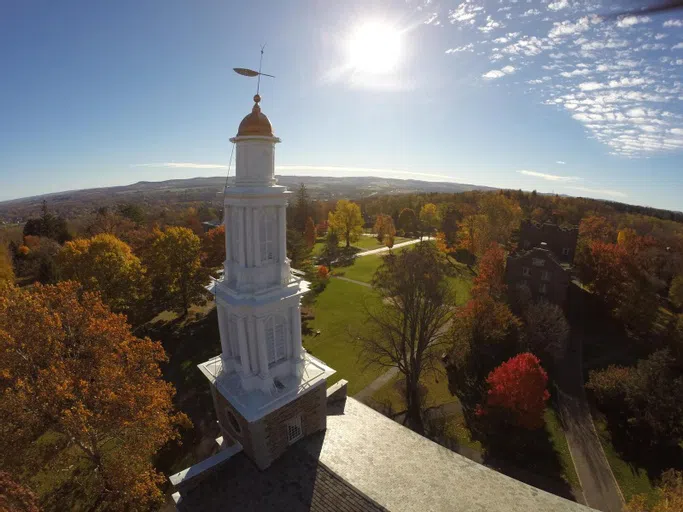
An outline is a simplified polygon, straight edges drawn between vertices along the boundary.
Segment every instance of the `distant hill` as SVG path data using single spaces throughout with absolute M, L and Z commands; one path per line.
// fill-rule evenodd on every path
M 33 215 L 37 215 L 43 200 L 47 200 L 51 211 L 69 218 L 73 218 L 101 207 L 125 203 L 143 204 L 152 208 L 168 207 L 170 203 L 217 202 L 225 184 L 225 177 L 177 179 L 157 182 L 142 181 L 131 185 L 66 191 L 0 202 L 0 222 L 22 222 Z M 350 198 L 355 199 L 381 194 L 395 194 L 421 192 L 440 192 L 451 193 L 475 190 L 495 190 L 494 188 L 465 184 L 445 182 L 434 182 L 375 177 L 320 177 L 298 176 L 277 176 L 278 183 L 294 190 L 303 182 L 313 198 L 320 199 Z

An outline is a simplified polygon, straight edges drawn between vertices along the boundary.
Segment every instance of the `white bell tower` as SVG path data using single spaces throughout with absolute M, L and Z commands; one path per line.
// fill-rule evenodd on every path
M 225 436 L 243 445 L 245 450 L 261 468 L 268 465 L 288 446 L 274 447 L 264 436 L 264 424 L 273 429 L 284 428 L 290 435 L 292 423 L 303 435 L 325 427 L 325 406 L 312 408 L 312 402 L 319 405 L 321 389 L 324 398 L 326 378 L 335 372 L 303 350 L 301 336 L 300 298 L 309 288 L 309 283 L 293 274 L 286 253 L 286 211 L 288 192 L 285 187 L 276 184 L 274 172 L 274 149 L 280 139 L 274 136 L 270 122 L 259 107 L 260 97 L 257 93 L 252 111 L 240 124 L 237 135 L 230 140 L 236 145 L 236 177 L 234 186 L 226 188 L 224 201 L 226 245 L 225 275 L 214 286 L 222 352 L 220 356 L 198 365 L 211 382 L 218 419 Z M 274 419 L 275 412 L 284 409 L 293 413 L 287 426 Z

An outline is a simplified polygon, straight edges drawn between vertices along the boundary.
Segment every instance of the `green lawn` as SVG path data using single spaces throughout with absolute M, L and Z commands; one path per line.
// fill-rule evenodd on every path
M 377 237 L 361 236 L 358 241 L 351 244 L 354 247 L 362 251 L 372 250 L 384 247 L 386 246 L 375 238 Z M 318 238 L 312 250 L 312 256 L 316 257 L 320 256 L 324 247 L 325 238 Z M 394 243 L 397 244 L 412 240 L 412 238 L 396 237 Z M 341 242 L 340 247 L 343 248 L 345 244 Z
M 611 437 L 605 421 L 594 417 L 594 423 L 605 454 L 614 475 L 625 499 L 627 503 L 634 496 L 640 494 L 646 495 L 648 502 L 652 503 L 656 501 L 657 495 L 650 480 L 646 471 L 641 468 L 636 468 L 621 458 L 613 446 L 611 441 Z
M 574 465 L 565 435 L 563 431 L 557 414 L 554 409 L 548 407 L 545 412 L 544 416 L 546 425 L 546 430 L 549 434 L 553 447 L 558 455 L 562 468 L 562 477 L 571 485 L 573 489 L 580 489 L 581 487 Z
M 355 258 L 353 265 L 346 267 L 340 267 L 333 269 L 335 273 L 354 280 L 370 283 L 374 274 L 379 266 L 381 265 L 384 253 L 379 253 Z
M 307 324 L 313 331 L 320 330 L 320 336 L 305 336 L 303 345 L 313 356 L 318 357 L 337 371 L 328 381 L 328 386 L 343 378 L 348 381 L 348 392 L 351 396 L 366 386 L 382 373 L 382 369 L 372 367 L 364 369 L 363 361 L 359 361 L 359 347 L 352 342 L 351 335 L 354 330 L 367 328 L 363 304 L 367 301 L 377 304 L 379 300 L 372 290 L 364 286 L 335 279 L 331 279 L 325 290 L 317 297 L 314 307 L 315 318 Z

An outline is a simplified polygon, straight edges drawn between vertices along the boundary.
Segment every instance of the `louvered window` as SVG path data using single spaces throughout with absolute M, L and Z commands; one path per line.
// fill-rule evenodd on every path
M 286 358 L 286 353 L 287 337 L 286 333 L 287 329 L 286 320 L 280 316 L 274 316 L 276 317 L 271 317 L 266 321 L 265 330 L 269 367 Z
M 303 437 L 303 432 L 301 424 L 301 416 L 298 416 L 286 422 L 287 436 L 288 441 L 290 445 L 295 442 L 299 439 Z

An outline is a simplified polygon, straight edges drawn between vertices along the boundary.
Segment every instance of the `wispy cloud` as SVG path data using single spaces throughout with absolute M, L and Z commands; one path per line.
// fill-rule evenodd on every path
M 331 174 L 341 175 L 348 174 L 368 176 L 371 175 L 389 175 L 399 177 L 411 177 L 417 179 L 424 179 L 433 181 L 437 179 L 440 181 L 461 181 L 461 179 L 445 174 L 426 172 L 404 170 L 389 168 L 374 168 L 339 166 L 311 165 L 275 165 L 275 171 L 281 173 L 330 175 Z M 131 167 L 146 168 L 170 168 L 177 169 L 181 168 L 190 169 L 228 169 L 227 165 L 212 163 L 180 162 L 165 162 L 163 163 L 152 163 L 132 164 Z
M 131 167 L 165 168 L 180 168 L 203 169 L 228 169 L 228 165 L 218 164 L 207 164 L 203 163 L 183 162 L 166 162 L 164 163 L 154 163 L 132 164 Z
M 539 178 L 550 181 L 561 182 L 571 182 L 580 181 L 582 178 L 570 176 L 563 176 L 546 173 L 544 173 L 528 170 L 519 170 L 518 173 L 528 176 Z M 557 162 L 560 163 L 565 163 L 563 162 Z
M 567 163 L 564 161 L 559 160 L 557 161 L 556 162 L 556 163 L 561 165 L 565 165 Z
M 585 187 L 575 186 L 569 186 L 570 189 L 588 193 L 600 196 L 606 196 L 618 198 L 627 198 L 628 196 L 627 194 L 620 191 L 613 190 L 609 189 L 598 189 Z
M 455 58 L 468 59 L 463 52 L 473 53 L 492 66 L 479 69 L 482 79 L 497 86 L 518 86 L 523 84 L 545 104 L 561 110 L 583 126 L 588 137 L 601 142 L 612 154 L 633 158 L 668 152 L 683 152 L 683 138 L 677 135 L 677 130 L 683 129 L 683 83 L 681 75 L 683 41 L 680 36 L 683 19 L 670 19 L 656 26 L 653 18 L 641 15 L 624 16 L 611 20 L 599 15 L 601 5 L 593 0 L 548 0 L 547 8 L 530 9 L 529 2 L 501 0 L 495 4 L 478 0 L 442 0 L 455 6 L 448 11 L 449 23 L 458 29 L 458 40 L 468 44 L 447 50 Z M 636 116 L 627 113 L 635 111 L 643 113 Z M 521 75 L 524 81 L 514 79 Z

